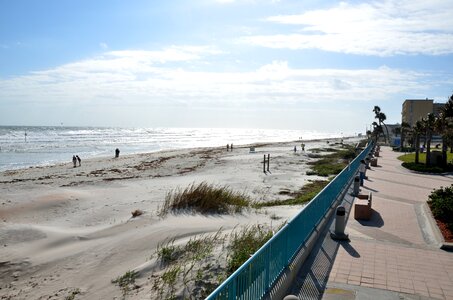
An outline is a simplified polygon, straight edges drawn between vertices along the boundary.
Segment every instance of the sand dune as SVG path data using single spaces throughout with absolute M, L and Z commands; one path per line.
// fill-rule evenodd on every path
M 256 153 L 249 153 L 248 146 L 236 147 L 232 153 L 220 148 L 182 150 L 108 158 L 84 159 L 81 167 L 73 168 L 71 163 L 9 171 L 0 173 L 0 289 L 1 299 L 63 299 L 75 290 L 81 291 L 74 299 L 109 299 L 122 297 L 121 290 L 110 281 L 130 270 L 137 270 L 139 274 L 137 290 L 127 296 L 128 299 L 149 298 L 152 291 L 149 279 L 156 265 L 150 258 L 159 244 L 170 238 L 182 243 L 197 234 L 216 233 L 221 227 L 226 233 L 237 226 L 252 224 L 267 224 L 274 227 L 295 215 L 301 206 L 276 207 L 258 211 L 251 210 L 235 215 L 211 215 L 189 214 L 169 215 L 164 218 L 158 217 L 157 212 L 169 191 L 203 181 L 224 186 L 246 193 L 255 201 L 266 201 L 286 198 L 284 191 L 296 191 L 315 176 L 306 176 L 306 162 L 313 160 L 304 152 L 293 153 L 296 142 L 264 145 L 257 147 Z M 271 154 L 270 174 L 262 173 L 263 154 Z M 315 141 L 307 144 L 306 149 L 327 145 L 325 141 Z M 136 209 L 143 210 L 144 214 L 136 218 L 131 218 L 131 212 Z

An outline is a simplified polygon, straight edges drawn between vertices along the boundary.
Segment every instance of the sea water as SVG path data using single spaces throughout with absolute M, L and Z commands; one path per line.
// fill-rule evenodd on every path
M 199 128 L 123 128 L 101 127 L 68 127 L 60 126 L 56 127 L 40 126 L 31 127 L 19 126 L 0 126 L 0 171 L 35 166 L 39 166 L 72 161 L 72 155 L 79 155 L 82 159 L 105 156 L 113 156 L 117 147 L 121 150 L 120 155 L 151 152 L 165 150 L 200 147 L 226 146 L 227 143 L 236 145 L 258 143 L 314 139 L 340 137 L 340 134 L 314 132 L 295 130 L 247 129 Z

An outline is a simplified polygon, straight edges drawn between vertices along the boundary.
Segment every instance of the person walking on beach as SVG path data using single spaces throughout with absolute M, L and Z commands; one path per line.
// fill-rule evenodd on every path
M 118 158 L 120 153 L 120 151 L 117 147 L 115 150 L 115 158 Z
M 229 150 L 229 144 L 227 144 L 227 153 Z
M 361 159 L 363 160 L 360 161 L 359 170 L 360 186 L 363 186 L 365 177 L 366 165 L 365 160 Z
M 77 164 L 77 159 L 75 155 L 74 154 L 72 159 L 73 163 L 73 167 L 75 168 Z
M 230 147 L 231 149 L 232 152 L 233 150 L 233 142 Z
M 76 158 L 79 164 L 79 168 L 81 165 L 81 160 L 79 156 L 77 155 L 76 154 Z

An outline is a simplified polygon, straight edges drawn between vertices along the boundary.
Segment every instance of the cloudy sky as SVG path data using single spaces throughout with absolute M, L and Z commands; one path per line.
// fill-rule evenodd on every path
M 268 128 L 355 132 L 363 131 L 373 120 L 372 106 L 379 105 L 390 123 L 400 122 L 402 102 L 406 99 L 431 99 L 444 103 L 453 92 L 453 0 L 363 1 L 272 0 L 228 0 L 154 1 L 84 0 L 72 1 L 50 0 L 0 0 L 0 125 L 61 125 L 176 127 L 213 127 Z

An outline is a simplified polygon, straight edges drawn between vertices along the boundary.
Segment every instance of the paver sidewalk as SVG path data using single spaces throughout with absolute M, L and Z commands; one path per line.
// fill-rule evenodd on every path
M 377 166 L 367 171 L 368 178 L 361 189 L 361 193 L 373 192 L 373 214 L 370 221 L 355 221 L 352 196 L 345 197 L 344 204 L 350 210 L 346 230 L 350 238 L 349 242 L 335 242 L 326 234 L 313 256 L 299 273 L 297 283 L 298 291 L 291 291 L 301 299 L 453 299 L 453 253 L 440 250 L 425 210 L 428 196 L 433 189 L 453 184 L 453 176 L 431 175 L 413 173 L 400 166 L 401 162 L 396 157 L 400 155 L 387 147 L 382 147 Z

